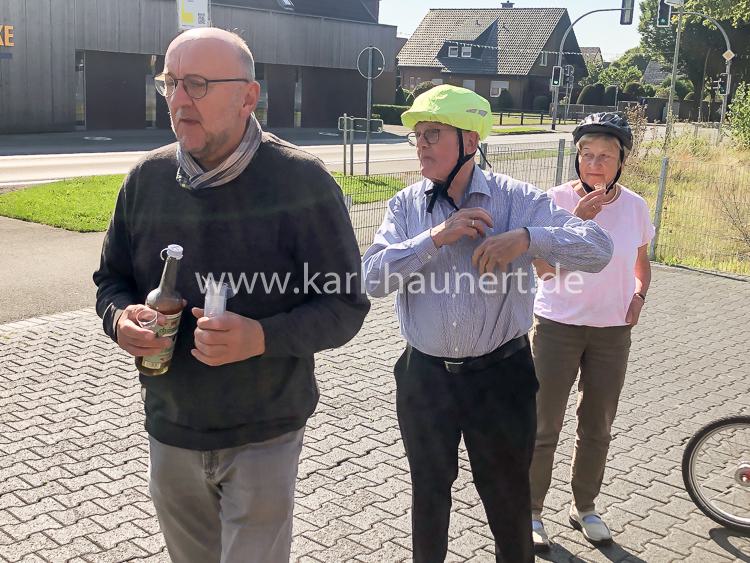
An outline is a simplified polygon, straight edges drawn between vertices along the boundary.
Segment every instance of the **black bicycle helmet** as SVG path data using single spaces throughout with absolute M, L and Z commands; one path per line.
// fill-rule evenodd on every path
M 575 145 L 585 134 L 604 134 L 613 136 L 618 139 L 620 146 L 620 162 L 617 174 L 613 180 L 606 188 L 606 194 L 616 183 L 620 177 L 625 156 L 625 148 L 632 151 L 633 143 L 633 138 L 632 131 L 626 119 L 617 113 L 611 112 L 600 112 L 589 115 L 580 122 L 573 132 L 573 137 Z M 576 171 L 586 192 L 590 192 L 595 190 L 580 178 L 580 168 L 578 158 L 576 158 L 575 163 Z

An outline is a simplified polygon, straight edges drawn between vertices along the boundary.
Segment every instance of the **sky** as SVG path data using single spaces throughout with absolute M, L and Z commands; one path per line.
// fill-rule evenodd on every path
M 629 26 L 620 26 L 618 12 L 609 12 L 593 14 L 582 19 L 574 28 L 580 47 L 600 47 L 606 60 L 613 60 L 630 48 L 639 45 L 640 39 L 637 29 L 640 13 L 639 0 L 635 0 L 636 11 L 633 24 Z M 433 8 L 499 8 L 503 0 L 380 0 L 380 23 L 397 26 L 399 36 L 407 37 L 411 35 L 429 10 Z M 515 0 L 515 8 L 567 7 L 571 21 L 591 10 L 606 8 L 621 8 L 621 0 Z

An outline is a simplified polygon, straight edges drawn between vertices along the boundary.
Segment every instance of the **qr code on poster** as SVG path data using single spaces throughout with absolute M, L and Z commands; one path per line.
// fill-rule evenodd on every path
M 199 13 L 201 12 L 197 13 L 197 21 L 198 25 L 205 25 L 207 24 L 207 20 L 206 15 L 205 13 Z

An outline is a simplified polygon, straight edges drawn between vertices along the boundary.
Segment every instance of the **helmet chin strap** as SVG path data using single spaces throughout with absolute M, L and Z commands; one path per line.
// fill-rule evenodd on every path
M 464 146 L 462 130 L 457 128 L 459 147 L 459 156 L 456 164 L 444 182 L 433 182 L 433 188 L 424 193 L 431 196 L 427 209 L 427 213 L 432 213 L 436 200 L 442 197 L 447 200 L 450 205 L 457 211 L 460 210 L 453 199 L 448 193 L 451 184 L 455 177 L 464 165 L 467 162 L 474 159 L 476 152 L 464 155 Z
M 605 196 L 613 188 L 621 176 L 624 158 L 624 150 L 620 144 L 620 154 L 619 165 L 618 170 L 614 178 L 606 187 L 605 192 Z M 580 169 L 579 159 L 577 157 L 575 160 L 575 168 L 580 181 L 586 193 L 590 193 L 594 191 L 594 188 L 584 182 L 581 176 Z

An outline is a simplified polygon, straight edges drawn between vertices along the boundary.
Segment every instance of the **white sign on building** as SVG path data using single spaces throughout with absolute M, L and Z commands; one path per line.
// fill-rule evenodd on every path
M 177 0 L 178 18 L 178 29 L 185 30 L 200 27 L 206 27 L 210 26 L 210 0 Z

